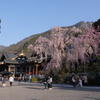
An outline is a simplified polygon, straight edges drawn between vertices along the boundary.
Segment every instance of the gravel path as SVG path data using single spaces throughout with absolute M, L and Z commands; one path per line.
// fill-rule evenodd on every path
M 14 82 L 12 87 L 10 87 L 8 82 L 7 81 L 7 86 L 5 88 L 1 87 L 0 88 L 0 100 L 100 100 L 100 89 L 90 88 L 81 88 L 65 87 L 57 86 L 53 86 L 53 89 L 51 90 L 44 90 L 44 86 L 43 84 L 39 85 L 41 84 L 32 83 L 34 84 L 27 83 L 21 82 L 23 83 Z

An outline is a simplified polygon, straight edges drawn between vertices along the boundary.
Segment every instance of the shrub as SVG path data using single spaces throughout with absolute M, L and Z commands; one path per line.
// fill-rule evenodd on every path
M 35 77 L 32 77 L 31 80 L 31 82 L 37 82 L 39 80 Z
M 70 84 L 72 84 L 71 77 L 72 76 L 66 76 L 65 83 Z
M 96 84 L 95 79 L 93 78 L 88 78 L 88 85 L 91 86 L 95 86 Z

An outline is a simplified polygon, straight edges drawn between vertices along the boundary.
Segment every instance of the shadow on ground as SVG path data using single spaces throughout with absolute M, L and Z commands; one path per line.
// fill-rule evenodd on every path
M 82 88 L 78 87 L 74 88 L 76 87 L 59 87 L 57 88 L 63 90 L 67 90 L 80 91 L 87 91 L 96 92 L 100 92 L 100 89 L 87 88 Z
M 75 87 L 77 88 L 73 87 L 69 87 L 59 86 L 53 86 L 54 90 L 59 89 L 64 91 L 68 90 L 79 91 L 87 91 L 96 92 L 100 92 L 100 89 L 90 88 L 85 88 Z M 31 89 L 44 90 L 44 85 L 42 84 L 29 84 L 21 83 L 20 85 L 20 83 L 17 85 L 15 86 L 24 86 L 24 88 Z

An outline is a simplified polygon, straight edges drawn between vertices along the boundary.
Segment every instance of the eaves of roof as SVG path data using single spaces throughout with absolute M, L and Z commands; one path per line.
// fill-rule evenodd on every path
M 17 60 L 19 59 L 15 60 L 17 59 L 13 60 L 9 59 L 5 59 L 4 62 L 10 64 L 21 64 L 25 63 L 25 60 Z
M 11 59 L 13 58 L 6 59 L 5 58 L 4 63 L 13 64 L 21 64 L 29 62 L 41 62 L 41 60 L 36 58 L 37 57 L 32 57 L 30 58 L 25 60 L 19 59 Z
M 8 51 L 4 51 L 4 55 L 6 59 L 13 57 L 15 57 L 17 53 L 16 52 Z

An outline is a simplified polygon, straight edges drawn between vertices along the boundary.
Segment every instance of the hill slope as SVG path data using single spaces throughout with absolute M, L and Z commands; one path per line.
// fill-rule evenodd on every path
M 48 33 L 48 38 L 50 34 L 50 30 L 47 31 L 39 34 L 37 34 L 33 35 L 26 38 L 20 41 L 16 44 L 13 44 L 8 47 L 5 48 L 5 50 L 9 51 L 13 51 L 22 52 L 20 51 L 24 50 L 24 52 L 28 52 L 27 48 L 30 44 L 34 44 L 34 43 L 38 38 L 40 36 L 46 36 Z M 82 21 L 72 26 L 69 27 L 75 27 L 80 28 L 85 30 L 86 29 L 89 27 L 91 27 L 92 22 L 86 22 Z
M 0 45 L 0 51 L 3 51 L 6 47 L 7 46 Z

